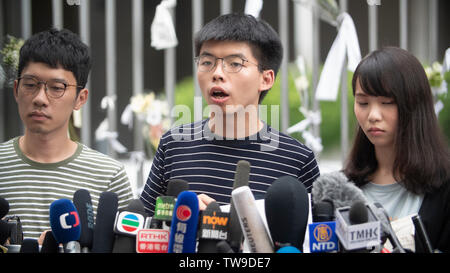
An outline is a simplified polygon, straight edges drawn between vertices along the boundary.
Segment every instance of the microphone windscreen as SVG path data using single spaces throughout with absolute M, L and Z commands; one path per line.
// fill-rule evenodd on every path
M 353 225 L 360 224 L 368 222 L 368 211 L 366 206 L 364 202 L 356 202 L 350 207 L 349 214 L 349 219 L 351 224 Z
M 228 243 L 224 240 L 217 242 L 216 247 L 217 249 L 217 253 L 234 253 L 234 252 Z
M 70 241 L 75 241 L 80 238 L 81 228 L 80 222 L 77 210 L 71 200 L 65 199 L 60 199 L 51 203 L 49 211 L 51 228 L 54 236 L 57 241 L 64 244 Z
M 10 236 L 10 228 L 7 222 L 0 220 L 0 245 L 4 245 L 7 240 Z
M 93 236 L 93 244 L 91 252 L 96 253 L 111 253 L 113 248 L 114 240 L 114 227 L 115 217 L 117 212 L 118 206 L 118 197 L 116 193 L 110 192 L 102 192 L 100 195 L 97 211 Z
M 59 251 L 59 245 L 54 236 L 52 232 L 53 231 L 47 231 L 44 238 L 41 249 L 40 253 L 58 253 Z
M 37 240 L 35 239 L 25 238 L 23 241 L 20 248 L 20 253 L 39 253 L 39 245 Z
M 306 230 L 309 211 L 309 202 L 307 190 L 300 181 L 291 176 L 283 176 L 274 181 L 267 191 L 265 199 L 265 213 L 270 233 L 276 249 L 289 245 L 301 250 L 303 243 Z
M 1 219 L 6 215 L 8 214 L 10 208 L 9 203 L 7 200 L 2 197 L 0 197 L 0 219 Z
M 169 180 L 167 187 L 166 194 L 166 196 L 170 196 L 177 197 L 181 192 L 190 190 L 189 189 L 189 185 L 188 182 L 182 179 L 171 179 L 173 180 Z
M 195 253 L 196 247 L 196 238 L 199 213 L 199 203 L 197 195 L 193 192 L 185 191 L 179 194 L 175 205 L 170 232 L 168 253 Z
M 227 241 L 232 249 L 236 252 L 240 251 L 242 241 L 244 237 L 242 231 L 238 215 L 234 206 L 233 201 L 230 204 L 230 215 L 228 225 L 228 237 Z M 250 163 L 244 160 L 240 160 L 237 164 L 235 176 L 234 178 L 233 189 L 234 190 L 240 187 L 247 186 L 249 185 Z
M 313 204 L 314 203 L 320 202 L 326 199 L 333 201 L 334 208 L 339 208 L 343 207 L 350 206 L 357 201 L 362 201 L 367 203 L 367 201 L 362 190 L 357 187 L 354 183 L 350 182 L 343 172 L 338 171 L 320 175 L 313 184 L 311 192 Z
M 334 211 L 333 202 L 328 200 L 326 202 L 325 200 L 314 204 L 313 208 L 312 209 L 313 222 L 323 222 L 334 221 L 335 219 Z
M 74 194 L 73 201 L 76 208 L 79 214 L 81 225 L 81 232 L 79 241 L 81 247 L 85 247 L 92 248 L 94 225 L 95 225 L 94 214 L 91 198 L 89 191 L 85 189 L 78 189 Z

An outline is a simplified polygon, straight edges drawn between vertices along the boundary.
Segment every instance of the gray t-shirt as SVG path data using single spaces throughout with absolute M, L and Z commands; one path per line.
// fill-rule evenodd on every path
M 387 185 L 381 185 L 370 182 L 369 183 L 361 187 L 362 191 L 370 202 L 377 202 L 381 204 L 385 209 L 388 213 L 392 221 L 409 215 L 418 213 L 422 203 L 424 195 L 418 195 L 406 190 L 404 186 L 398 183 L 391 184 Z

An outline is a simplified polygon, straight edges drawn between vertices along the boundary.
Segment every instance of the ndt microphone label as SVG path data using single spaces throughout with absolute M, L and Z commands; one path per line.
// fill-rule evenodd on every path
M 330 252 L 338 250 L 338 240 L 337 236 L 335 232 L 336 226 L 335 222 L 321 222 L 317 223 L 313 223 L 309 225 L 310 239 L 310 252 Z

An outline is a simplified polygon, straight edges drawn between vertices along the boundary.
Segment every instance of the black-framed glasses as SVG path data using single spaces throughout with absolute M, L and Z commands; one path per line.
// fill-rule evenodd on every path
M 232 55 L 221 58 L 216 57 L 208 54 L 209 55 L 202 55 L 194 58 L 194 59 L 200 72 L 209 72 L 215 68 L 217 63 L 217 60 L 222 59 L 222 67 L 224 71 L 232 73 L 236 73 L 240 71 L 246 62 L 253 64 L 259 67 L 259 65 L 249 61 L 237 55 Z
M 18 80 L 18 86 L 19 90 L 31 95 L 35 94 L 35 92 L 39 90 L 41 84 L 44 84 L 46 93 L 48 97 L 53 98 L 59 98 L 63 96 L 68 86 L 74 86 L 78 88 L 84 88 L 80 86 L 68 84 L 59 80 L 53 79 L 46 81 L 40 81 L 35 78 L 26 76 L 24 77 L 20 77 L 16 80 Z

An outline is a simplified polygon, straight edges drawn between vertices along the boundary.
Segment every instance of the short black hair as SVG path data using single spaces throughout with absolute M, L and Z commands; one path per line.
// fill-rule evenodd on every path
M 250 15 L 238 13 L 232 13 L 217 17 L 206 24 L 196 35 L 194 40 L 195 46 L 195 55 L 199 56 L 201 48 L 204 42 L 211 41 L 237 41 L 248 42 L 252 50 L 253 55 L 258 61 L 260 71 L 272 69 L 276 75 L 282 62 L 283 52 L 283 48 L 279 37 L 275 30 L 266 22 L 262 19 L 258 19 Z M 260 94 L 259 103 L 261 102 L 269 90 L 265 90 Z
M 18 77 L 20 77 L 23 70 L 30 62 L 39 62 L 44 63 L 53 68 L 61 67 L 64 69 L 72 72 L 77 82 L 76 84 L 84 88 L 87 82 L 89 73 L 91 68 L 91 58 L 89 48 L 86 44 L 84 44 L 76 34 L 66 29 L 59 30 L 54 28 L 41 32 L 35 34 L 25 41 L 20 50 L 18 72 Z M 80 90 L 78 87 L 77 92 Z

